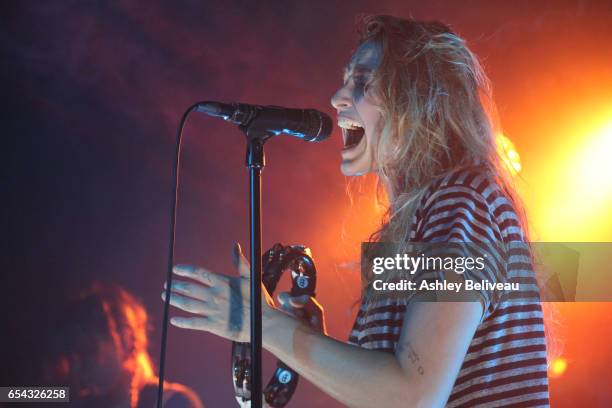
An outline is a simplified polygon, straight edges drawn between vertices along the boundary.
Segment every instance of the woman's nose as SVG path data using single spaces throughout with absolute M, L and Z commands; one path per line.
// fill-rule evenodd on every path
M 338 91 L 331 97 L 331 103 L 334 108 L 338 110 L 349 108 L 352 104 L 352 100 L 349 92 L 346 85 L 337 90 Z

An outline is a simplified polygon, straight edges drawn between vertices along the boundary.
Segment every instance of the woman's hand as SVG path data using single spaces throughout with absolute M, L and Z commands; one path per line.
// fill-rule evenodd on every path
M 327 335 L 327 329 L 324 310 L 314 297 L 308 295 L 304 295 L 292 297 L 288 292 L 281 292 L 277 297 L 280 310 L 303 321 L 311 327 Z
M 174 280 L 172 284 L 170 301 L 171 305 L 194 315 L 189 317 L 172 317 L 169 322 L 176 327 L 206 331 L 230 340 L 240 342 L 250 342 L 250 267 L 249 263 L 242 253 L 240 245 L 236 242 L 233 253 L 233 262 L 239 273 L 238 277 L 228 276 L 214 273 L 204 268 L 191 265 L 176 265 L 173 269 L 174 274 L 190 280 Z M 262 285 L 262 313 L 264 317 L 273 310 L 273 301 Z M 165 300 L 165 290 L 161 298 Z

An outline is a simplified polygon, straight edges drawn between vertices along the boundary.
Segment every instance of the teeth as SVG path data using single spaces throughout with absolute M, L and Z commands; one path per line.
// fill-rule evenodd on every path
M 338 119 L 338 126 L 344 129 L 348 129 L 351 130 L 363 128 L 363 126 L 359 123 L 353 120 L 347 118 L 341 117 L 339 118 Z

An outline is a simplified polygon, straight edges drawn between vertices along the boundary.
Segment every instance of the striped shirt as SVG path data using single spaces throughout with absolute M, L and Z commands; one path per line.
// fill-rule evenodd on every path
M 538 290 L 528 248 L 524 243 L 524 234 L 513 206 L 499 185 L 481 168 L 473 167 L 452 172 L 432 184 L 425 193 L 414 219 L 415 228 L 410 232 L 409 241 L 435 243 L 486 243 L 497 242 L 508 248 L 517 243 L 522 243 L 515 252 L 510 251 L 504 258 L 504 276 L 509 280 L 521 282 L 521 290 L 536 294 L 535 297 L 518 300 L 485 290 L 479 291 L 484 307 L 484 314 L 469 347 L 446 407 L 549 407 L 546 350 L 542 310 L 537 296 Z M 365 295 L 349 338 L 350 343 L 366 348 L 394 352 L 398 342 L 408 299 L 378 296 L 374 301 Z M 464 273 L 464 279 L 471 279 L 470 272 Z M 496 275 L 489 275 L 490 279 L 496 279 Z

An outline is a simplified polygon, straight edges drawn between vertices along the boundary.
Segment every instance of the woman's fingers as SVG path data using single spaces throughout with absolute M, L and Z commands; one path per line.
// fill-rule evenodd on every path
M 227 277 L 222 275 L 216 274 L 204 268 L 192 265 L 184 265 L 180 264 L 173 267 L 173 271 L 176 275 L 193 279 L 202 283 L 208 286 L 213 287 L 219 284 L 223 283 L 227 281 Z
M 249 280 L 243 276 L 250 274 L 250 267 L 238 243 L 234 249 L 235 264 L 242 277 L 235 277 L 216 274 L 204 268 L 193 265 L 178 264 L 173 267 L 173 274 L 187 279 L 174 281 L 172 285 L 169 304 L 184 311 L 200 315 L 195 317 L 176 317 L 171 320 L 173 325 L 177 327 L 207 331 L 222 337 L 233 340 L 246 338 L 248 334 L 248 322 L 250 310 L 249 295 Z M 262 303 L 262 307 L 268 307 L 267 298 Z M 164 292 L 162 299 L 166 297 Z
M 189 282 L 181 281 L 173 280 L 171 291 L 194 298 L 205 302 L 209 301 L 209 298 L 212 298 L 211 288 L 207 287 L 197 284 Z M 164 289 L 166 289 L 166 283 L 164 283 Z
M 175 326 L 181 328 L 209 331 L 211 322 L 208 317 L 173 317 L 170 319 L 170 323 Z
M 277 296 L 280 305 L 284 308 L 290 309 L 293 308 L 303 308 L 310 300 L 310 296 L 308 295 L 295 296 L 293 297 L 287 292 L 280 292 Z
M 302 319 L 304 315 L 304 302 L 308 301 L 309 297 L 307 295 L 305 301 L 300 296 L 297 301 L 287 292 L 282 292 L 277 295 L 277 299 L 280 307 L 280 310 L 292 316 L 297 318 Z M 294 306 L 294 304 L 298 304 L 300 306 Z
M 289 292 L 282 292 L 277 295 L 278 302 L 281 310 L 290 315 L 306 321 L 310 326 L 321 330 L 326 334 L 326 329 L 323 314 L 323 308 L 315 299 L 307 295 L 304 295 L 292 297 Z
M 179 294 L 175 292 L 172 292 L 170 298 L 170 305 L 190 313 L 201 314 L 207 314 L 209 308 L 207 306 L 205 302 L 184 296 Z M 165 301 L 166 297 L 166 293 L 162 291 L 161 298 Z
M 290 294 L 287 292 L 282 292 L 277 295 L 277 298 L 278 304 L 281 310 L 287 313 L 292 314 L 293 309 L 290 304 Z
M 310 300 L 310 296 L 308 295 L 300 295 L 302 296 L 298 296 L 290 297 L 289 300 L 291 306 L 297 308 L 303 308 Z
M 243 253 L 240 244 L 236 242 L 233 249 L 232 254 L 232 259 L 234 266 L 238 271 L 240 276 L 244 278 L 250 278 L 250 265 Z

